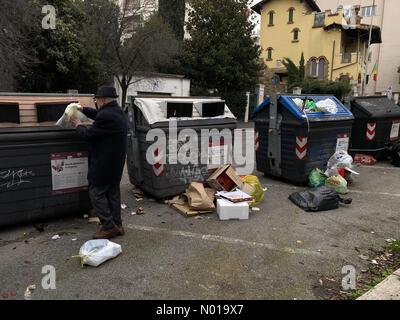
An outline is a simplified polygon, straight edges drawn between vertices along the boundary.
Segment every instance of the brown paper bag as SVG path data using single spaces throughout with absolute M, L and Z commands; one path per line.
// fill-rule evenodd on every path
M 210 198 L 205 189 L 203 183 L 196 182 L 192 182 L 189 186 L 186 191 L 186 196 L 187 196 L 190 208 L 196 210 L 214 210 L 215 206 L 213 202 Z

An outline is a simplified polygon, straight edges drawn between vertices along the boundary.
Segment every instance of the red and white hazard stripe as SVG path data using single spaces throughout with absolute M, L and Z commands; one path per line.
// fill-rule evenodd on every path
M 258 151 L 260 147 L 260 142 L 259 133 L 257 130 L 255 133 L 255 150 Z
M 296 156 L 297 160 L 305 160 L 307 155 L 308 143 L 308 138 L 306 137 L 299 136 L 297 137 L 296 138 Z
M 376 123 L 374 122 L 370 123 L 368 123 L 367 126 L 366 137 L 367 141 L 371 141 L 375 140 L 376 134 Z
M 163 162 L 164 158 L 164 154 L 163 151 L 158 148 L 154 151 L 154 153 L 153 170 L 156 177 L 159 177 L 164 175 L 164 166 Z

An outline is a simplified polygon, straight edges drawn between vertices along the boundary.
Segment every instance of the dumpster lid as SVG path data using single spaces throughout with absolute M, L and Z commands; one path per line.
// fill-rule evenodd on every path
M 199 106 L 200 106 L 204 103 L 220 102 L 224 102 L 224 100 L 212 98 L 209 99 L 205 98 L 172 98 L 135 98 L 134 103 L 141 111 L 146 120 L 150 125 L 161 122 L 168 122 L 171 120 L 183 121 L 190 120 L 220 119 L 229 119 L 236 120 L 236 118 L 230 110 L 225 104 L 224 114 L 220 116 L 212 117 L 201 117 L 199 110 Z M 193 103 L 193 113 L 192 117 L 183 117 L 167 118 L 167 102 L 180 103 Z
M 320 121 L 350 120 L 354 120 L 354 117 L 350 110 L 347 109 L 336 97 L 328 95 L 279 95 L 278 98 L 278 103 L 281 105 L 294 115 L 298 120 L 315 122 Z M 330 99 L 336 103 L 337 109 L 337 113 L 333 114 L 334 113 L 313 112 L 305 113 L 295 104 L 294 99 L 308 100 L 312 100 L 318 102 L 323 100 Z M 270 103 L 270 98 L 267 98 L 260 106 L 255 109 L 252 115 L 254 117 L 265 108 L 269 107 Z
M 361 97 L 353 98 L 351 102 L 351 107 L 356 109 L 363 113 L 368 117 L 373 118 L 400 117 L 400 107 L 390 100 L 385 96 L 369 96 L 367 97 Z

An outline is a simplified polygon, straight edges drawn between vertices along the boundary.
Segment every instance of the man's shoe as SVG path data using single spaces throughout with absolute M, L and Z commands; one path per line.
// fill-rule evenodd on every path
M 120 233 L 120 229 L 116 226 L 109 230 L 100 230 L 94 234 L 93 239 L 110 239 L 115 237 L 119 235 Z
M 118 226 L 116 227 L 120 230 L 119 231 L 118 235 L 123 236 L 125 235 L 125 228 L 124 230 L 123 226 Z

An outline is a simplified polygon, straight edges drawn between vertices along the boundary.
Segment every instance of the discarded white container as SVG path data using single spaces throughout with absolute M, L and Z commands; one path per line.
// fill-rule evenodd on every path
M 232 220 L 230 219 L 248 220 L 249 218 L 249 204 L 246 202 L 237 203 L 233 203 L 227 200 L 223 199 L 218 199 L 217 202 L 217 213 L 219 217 L 220 220 Z

